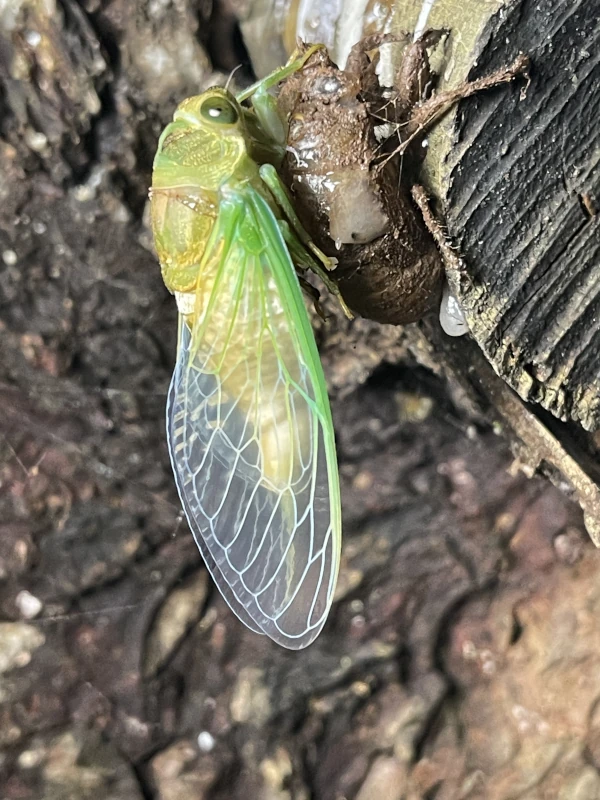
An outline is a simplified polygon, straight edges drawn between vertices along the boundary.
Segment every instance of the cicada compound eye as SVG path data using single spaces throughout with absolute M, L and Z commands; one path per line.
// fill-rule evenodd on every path
M 207 121 L 219 124 L 228 125 L 235 124 L 238 120 L 238 112 L 235 106 L 227 97 L 220 95 L 215 95 L 206 99 L 202 104 L 200 111 L 201 116 Z

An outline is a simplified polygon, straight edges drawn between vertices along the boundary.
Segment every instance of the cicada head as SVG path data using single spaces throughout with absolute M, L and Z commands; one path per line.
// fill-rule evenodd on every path
M 225 89 L 215 87 L 201 94 L 184 100 L 176 109 L 172 122 L 165 129 L 160 139 L 154 163 L 153 188 L 172 188 L 186 186 L 208 193 L 217 191 L 226 182 L 243 171 L 248 161 L 242 109 L 233 96 Z

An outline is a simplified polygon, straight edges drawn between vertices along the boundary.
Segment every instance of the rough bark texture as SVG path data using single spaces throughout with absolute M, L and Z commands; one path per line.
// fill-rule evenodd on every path
M 517 93 L 481 97 L 466 104 L 456 132 L 460 144 L 450 155 L 448 192 L 445 198 L 449 229 L 471 267 L 467 278 L 460 282 L 460 299 L 467 312 L 472 332 L 499 373 L 525 398 L 539 403 L 562 419 L 573 419 L 591 431 L 600 427 L 600 371 L 598 355 L 600 344 L 600 217 L 582 201 L 600 197 L 600 152 L 596 144 L 600 115 L 600 20 L 597 5 L 584 2 L 521 2 L 501 17 L 494 17 L 482 37 L 476 75 L 487 74 L 517 52 L 526 50 L 532 57 L 531 83 L 522 102 Z
M 213 590 L 180 512 L 164 442 L 164 401 L 175 349 L 176 307 L 162 286 L 143 218 L 153 147 L 177 99 L 215 81 L 198 40 L 209 36 L 202 5 L 194 3 L 32 2 L 1 10 L 0 91 L 0 393 L 0 794 L 3 799 L 278 800 L 514 798 L 591 800 L 600 796 L 600 589 L 600 555 L 585 536 L 581 511 L 548 483 L 521 475 L 502 437 L 502 406 L 513 394 L 494 376 L 463 381 L 479 349 L 431 343 L 436 335 L 332 318 L 317 331 L 333 396 L 342 478 L 345 544 L 338 597 L 330 623 L 313 648 L 291 654 L 242 629 Z
M 600 295 L 600 233 L 595 199 L 600 193 L 597 140 L 600 115 L 600 65 L 597 42 L 600 31 L 598 8 L 583 2 L 511 2 L 478 15 L 479 30 L 472 40 L 468 59 L 463 55 L 445 75 L 451 84 L 489 74 L 523 51 L 532 59 L 530 82 L 525 92 L 516 89 L 483 93 L 462 103 L 455 118 L 449 118 L 433 137 L 429 161 L 429 182 L 444 212 L 449 234 L 464 259 L 458 268 L 448 267 L 447 278 L 465 313 L 472 335 L 497 373 L 531 405 L 522 414 L 534 413 L 528 432 L 537 427 L 545 442 L 527 442 L 522 455 L 534 466 L 551 465 L 548 474 L 559 472 L 574 490 L 587 513 L 588 530 L 598 544 L 600 509 L 600 458 L 597 435 L 600 419 L 599 317 Z M 454 30 L 463 12 L 451 3 L 427 22 Z M 508 420 L 518 439 L 523 439 L 517 406 Z M 575 473 L 564 467 L 570 458 L 576 462 Z M 556 457 L 556 443 L 569 457 Z

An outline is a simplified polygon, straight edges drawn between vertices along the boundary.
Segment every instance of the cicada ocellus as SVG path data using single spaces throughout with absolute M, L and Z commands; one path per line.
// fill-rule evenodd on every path
M 329 611 L 338 572 L 341 536 L 340 492 L 332 418 L 324 376 L 296 268 L 316 270 L 335 291 L 322 269 L 329 264 L 301 227 L 276 172 L 285 151 L 285 129 L 267 90 L 303 64 L 311 49 L 235 98 L 227 89 L 213 88 L 181 103 L 160 138 L 154 164 L 151 198 L 153 233 L 166 287 L 176 295 L 179 313 L 178 355 L 167 402 L 167 437 L 174 475 L 187 520 L 212 576 L 231 608 L 248 627 L 291 649 L 300 649 L 311 643 L 320 632 Z M 251 97 L 251 107 L 241 104 Z

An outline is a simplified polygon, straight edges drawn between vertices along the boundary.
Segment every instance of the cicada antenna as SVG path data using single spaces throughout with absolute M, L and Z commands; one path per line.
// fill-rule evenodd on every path
M 226 82 L 225 86 L 225 90 L 228 90 L 234 75 L 243 65 L 240 63 L 231 71 Z

